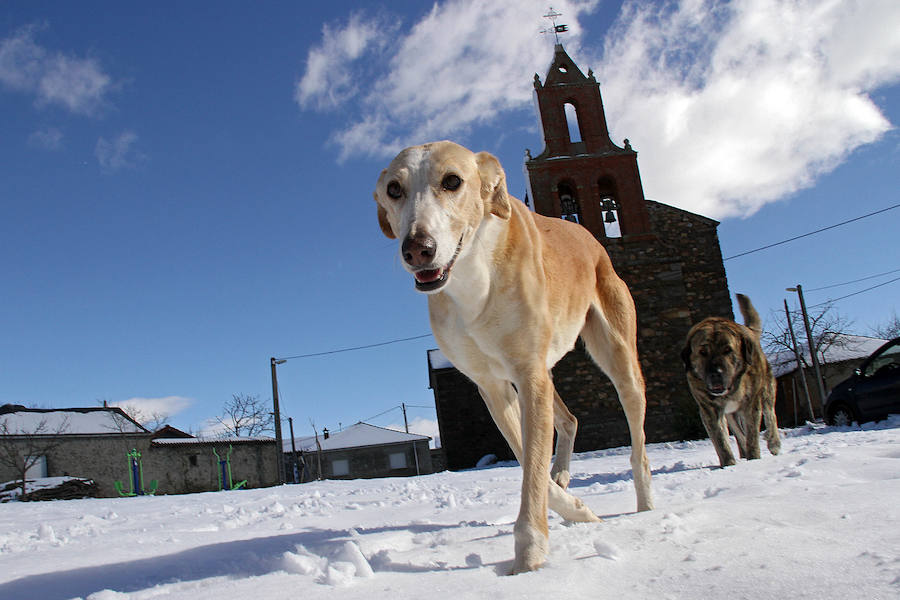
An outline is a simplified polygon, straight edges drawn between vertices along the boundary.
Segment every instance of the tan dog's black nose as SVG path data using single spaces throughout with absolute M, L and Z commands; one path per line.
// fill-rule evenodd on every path
M 434 258 L 436 251 L 436 242 L 431 236 L 417 231 L 416 235 L 407 236 L 404 240 L 401 247 L 402 255 L 405 261 L 411 266 L 418 267 L 430 265 Z

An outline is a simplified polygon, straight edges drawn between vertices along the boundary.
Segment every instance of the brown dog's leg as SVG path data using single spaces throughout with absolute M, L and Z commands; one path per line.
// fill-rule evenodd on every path
M 700 416 L 709 437 L 714 447 L 719 458 L 721 467 L 735 465 L 736 462 L 730 446 L 730 441 L 728 433 L 728 427 L 725 415 L 720 416 L 714 408 L 698 403 L 700 407 Z
M 736 440 L 740 458 L 744 459 L 748 459 L 747 440 L 747 428 L 743 416 L 739 413 L 735 412 L 726 415 L 726 420 L 729 428 Z
M 773 379 L 766 387 L 762 399 L 762 414 L 766 427 L 766 436 L 767 446 L 770 452 L 774 455 L 779 454 L 781 446 L 780 434 L 779 433 L 775 411 L 775 384 Z
M 762 415 L 759 402 L 753 402 L 746 412 L 743 418 L 745 422 L 746 432 L 746 450 L 745 454 L 746 458 L 751 460 L 760 458 L 760 428 Z

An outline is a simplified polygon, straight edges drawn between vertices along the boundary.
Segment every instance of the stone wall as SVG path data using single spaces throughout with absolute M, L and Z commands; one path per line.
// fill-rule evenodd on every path
M 141 453 L 144 487 L 148 490 L 152 480 L 157 480 L 157 494 L 175 494 L 218 490 L 217 461 L 212 452 L 213 447 L 224 458 L 229 445 L 210 442 L 173 445 L 157 445 L 152 443 L 149 434 L 63 435 L 60 443 L 47 454 L 47 475 L 51 477 L 64 475 L 92 479 L 98 487 L 99 494 L 104 497 L 118 497 L 114 482 L 120 481 L 125 491 L 131 490 L 129 458 L 125 455 L 135 449 Z M 231 456 L 232 471 L 235 482 L 247 479 L 247 488 L 271 486 L 277 483 L 274 456 L 274 442 L 235 443 Z M 4 465 L 0 464 L 0 482 L 12 480 L 18 476 Z M 1 443 L 15 443 L 14 439 L 6 439 Z

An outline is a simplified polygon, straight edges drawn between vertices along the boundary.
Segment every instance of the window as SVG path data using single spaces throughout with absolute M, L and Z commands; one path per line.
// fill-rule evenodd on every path
M 576 108 L 573 103 L 567 102 L 564 106 L 565 115 L 567 124 L 570 143 L 578 143 L 582 141 Z
M 561 218 L 576 223 L 581 223 L 582 218 L 579 204 L 575 195 L 573 188 L 567 183 L 560 183 L 557 187 L 561 210 Z
M 405 452 L 399 452 L 397 453 L 391 453 L 389 456 L 390 465 L 391 469 L 403 469 L 407 468 L 407 458 Z
M 198 455 L 194 454 L 193 454 L 189 456 L 189 462 L 190 466 L 194 467 L 198 466 Z
M 47 464 L 46 456 L 40 455 L 42 456 L 25 456 L 26 465 L 30 465 L 26 471 L 25 476 L 26 479 L 44 478 L 48 477 Z
M 349 459 L 338 459 L 332 461 L 331 465 L 332 469 L 332 476 L 344 476 L 349 474 Z

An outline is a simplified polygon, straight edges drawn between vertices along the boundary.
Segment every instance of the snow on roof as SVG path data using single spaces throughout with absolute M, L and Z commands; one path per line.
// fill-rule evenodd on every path
M 54 435 L 150 433 L 142 427 L 117 407 L 104 407 L 57 409 L 33 409 L 6 405 L 0 415 L 0 426 L 5 425 L 6 431 L 9 435 Z
M 820 361 L 825 364 L 832 364 L 866 358 L 887 342 L 888 340 L 863 336 L 844 334 L 837 334 L 836 342 L 823 352 L 818 354 Z M 775 377 L 779 377 L 792 372 L 797 369 L 797 362 L 793 352 L 784 350 L 767 355 Z M 799 350 L 808 364 L 810 363 L 810 353 L 804 344 L 799 344 Z
M 224 438 L 212 437 L 170 438 L 158 438 L 151 441 L 152 445 L 215 445 L 274 442 L 275 438 L 263 436 L 257 436 L 253 437 L 222 437 Z
M 405 433 L 360 422 L 338 432 L 329 433 L 329 439 L 324 439 L 323 435 L 318 435 L 319 443 L 323 450 L 331 450 L 427 440 L 432 439 L 427 436 Z M 313 451 L 317 449 L 315 436 L 299 438 L 294 438 L 294 442 L 298 451 Z M 291 439 L 287 438 L 283 442 L 284 452 L 292 452 Z
M 435 370 L 437 369 L 454 368 L 454 366 L 439 349 L 428 350 L 428 358 L 431 369 Z

